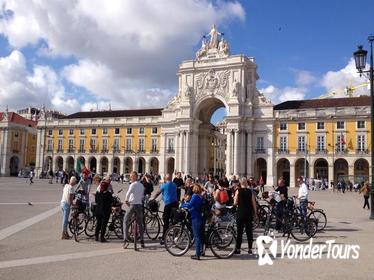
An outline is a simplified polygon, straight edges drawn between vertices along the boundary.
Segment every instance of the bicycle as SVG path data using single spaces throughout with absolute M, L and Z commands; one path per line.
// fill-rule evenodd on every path
M 224 259 L 229 258 L 235 253 L 236 237 L 235 230 L 230 226 L 222 227 L 216 222 L 212 221 L 211 223 L 207 224 L 207 228 L 204 233 L 203 241 L 204 255 L 206 247 L 209 247 L 215 257 Z M 191 226 L 188 217 L 188 210 L 184 209 L 179 209 L 179 223 L 173 225 L 168 228 L 165 234 L 164 243 L 166 249 L 172 256 L 183 256 L 192 246 L 194 242 Z
M 73 235 L 76 242 L 79 242 L 79 235 L 83 233 L 85 227 L 85 223 L 87 220 L 87 215 L 86 213 L 81 211 L 81 209 L 77 206 L 73 206 L 72 209 L 71 219 L 69 222 L 69 229 Z
M 307 217 L 315 222 L 317 227 L 317 231 L 323 231 L 325 228 L 327 224 L 327 218 L 325 213 L 323 209 L 317 208 L 317 209 L 313 207 L 315 207 L 315 203 L 314 201 L 308 203 L 308 210 L 310 211 Z

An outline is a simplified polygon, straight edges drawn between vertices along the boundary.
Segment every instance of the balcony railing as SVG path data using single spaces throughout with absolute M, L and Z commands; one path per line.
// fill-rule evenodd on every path
M 145 153 L 145 150 L 143 149 L 138 149 L 138 151 L 136 152 L 141 153 Z
M 289 154 L 289 150 L 287 149 L 278 149 L 278 154 Z
M 89 152 L 92 153 L 96 153 L 97 151 L 97 149 L 95 148 L 90 148 Z
M 73 148 L 68 148 L 68 153 L 74 153 L 75 151 L 75 149 Z
M 115 148 L 111 150 L 113 151 L 111 152 L 115 153 L 119 153 L 122 151 L 118 148 Z
M 156 149 L 152 149 L 151 152 L 152 153 L 158 153 L 160 152 Z
M 131 150 L 133 149 L 125 149 L 125 153 L 129 154 L 134 152 Z
M 365 154 L 369 154 L 369 150 L 367 149 L 357 149 L 356 152 L 356 154 L 365 155 Z
M 58 153 L 62 153 L 63 151 L 63 149 L 62 148 L 58 148 L 57 151 Z
M 85 153 L 85 149 L 79 149 L 78 152 L 81 153 Z
M 108 153 L 110 151 L 106 148 L 105 148 L 101 150 L 101 153 Z
M 340 154 L 344 154 L 348 153 L 348 149 L 335 149 L 335 153 Z
M 255 151 L 256 154 L 265 154 L 266 150 L 265 152 L 265 149 L 261 148 L 256 148 Z
M 167 151 L 167 153 L 175 153 L 175 152 L 174 148 L 168 148 Z
M 328 153 L 327 149 L 316 149 L 316 154 L 327 154 Z
M 297 149 L 297 154 L 304 154 L 308 152 L 306 149 Z

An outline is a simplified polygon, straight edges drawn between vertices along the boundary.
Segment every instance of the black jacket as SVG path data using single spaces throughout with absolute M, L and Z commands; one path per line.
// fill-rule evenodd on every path
M 97 191 L 95 196 L 96 208 L 95 215 L 98 216 L 109 216 L 111 212 L 111 207 L 113 202 L 113 198 L 112 193 L 108 191 L 102 192 Z

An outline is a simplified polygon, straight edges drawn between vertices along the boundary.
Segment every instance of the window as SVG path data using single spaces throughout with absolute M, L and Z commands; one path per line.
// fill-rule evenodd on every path
M 120 134 L 120 128 L 115 128 L 115 134 L 118 135 Z
M 103 151 L 107 151 L 108 149 L 108 139 L 102 139 L 102 149 Z
M 157 138 L 152 138 L 152 152 L 156 152 L 157 150 Z
M 287 148 L 287 137 L 285 136 L 281 136 L 280 139 L 280 152 L 286 152 Z
M 119 143 L 119 139 L 117 138 L 115 138 L 113 144 L 113 150 L 118 152 L 120 148 L 119 145 L 120 147 Z
M 53 140 L 52 139 L 48 139 L 48 144 L 47 151 L 52 151 L 53 147 Z
M 357 121 L 357 127 L 358 129 L 362 129 L 365 128 L 365 121 L 359 120 L 361 121 Z
M 168 147 L 167 145 L 168 149 L 167 148 L 168 152 L 174 152 L 174 138 L 168 138 Z
M 103 128 L 103 135 L 107 135 L 108 133 L 108 128 Z
M 90 146 L 91 152 L 97 151 L 96 150 L 96 139 L 91 139 L 90 142 Z
M 287 130 L 287 123 L 280 123 L 280 130 L 283 131 Z
M 158 128 L 157 127 L 153 127 L 152 130 L 152 134 L 157 134 L 158 132 Z
M 79 148 L 80 152 L 84 152 L 85 148 L 85 140 L 84 139 L 80 139 Z
M 298 130 L 305 130 L 305 123 L 303 122 L 299 123 L 298 124 Z
M 305 152 L 305 136 L 298 136 L 298 151 L 301 152 Z
M 130 138 L 126 138 L 126 151 L 131 151 L 132 149 L 132 139 Z
M 59 129 L 58 131 L 58 135 L 63 135 L 63 129 Z
M 61 152 L 62 150 L 62 143 L 63 143 L 62 139 L 59 139 L 58 142 L 58 152 Z
M 72 152 L 74 147 L 74 139 L 69 139 L 69 143 L 68 146 L 69 152 Z
M 144 152 L 144 138 L 139 138 L 138 146 L 138 150 L 141 152 Z
M 317 136 L 317 151 L 324 151 L 325 149 L 325 136 Z
M 96 135 L 96 128 L 92 128 L 91 131 L 91 133 L 92 135 Z
M 144 134 L 144 127 L 140 127 L 142 128 L 139 128 L 139 134 Z
M 338 152 L 344 152 L 345 150 L 345 144 L 346 146 L 345 138 L 343 134 L 339 135 L 337 135 L 336 150 Z
M 52 129 L 49 129 L 48 131 L 48 135 L 51 136 L 52 136 L 53 132 Z
M 344 129 L 344 121 L 337 121 L 337 129 Z
M 326 127 L 324 127 L 324 122 L 317 122 L 317 128 L 318 130 L 322 130 Z
M 365 135 L 358 135 L 357 138 L 357 149 L 360 153 L 361 152 L 365 151 Z
M 70 128 L 69 131 L 69 135 L 74 135 L 74 129 Z
M 264 137 L 257 137 L 256 142 L 256 152 L 264 152 Z
M 84 135 L 85 134 L 85 130 L 81 128 L 80 131 L 80 135 Z

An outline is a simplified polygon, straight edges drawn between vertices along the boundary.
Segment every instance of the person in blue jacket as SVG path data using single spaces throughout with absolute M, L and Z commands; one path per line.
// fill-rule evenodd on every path
M 200 185 L 194 184 L 192 189 L 194 194 L 192 195 L 191 199 L 187 204 L 186 202 L 184 206 L 188 208 L 191 215 L 192 224 L 192 228 L 195 241 L 195 255 L 191 256 L 191 258 L 196 260 L 200 260 L 201 252 L 201 229 L 203 220 L 202 217 L 202 206 L 204 201 L 202 195 L 202 188 Z

